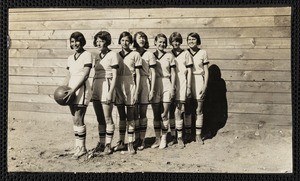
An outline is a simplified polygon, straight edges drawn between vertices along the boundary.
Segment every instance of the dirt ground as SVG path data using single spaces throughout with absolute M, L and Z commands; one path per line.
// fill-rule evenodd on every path
M 217 132 L 216 136 L 211 139 L 206 140 L 204 145 L 194 142 L 188 143 L 184 149 L 180 149 L 175 146 L 166 148 L 162 150 L 149 148 L 154 141 L 154 132 L 152 128 L 147 129 L 147 147 L 144 151 L 139 151 L 134 155 L 123 154 L 119 151 L 107 156 L 101 156 L 90 159 L 84 156 L 77 160 L 73 160 L 70 155 L 65 155 L 66 151 L 72 149 L 74 142 L 72 122 L 62 121 L 57 121 L 47 122 L 31 120 L 15 120 L 8 120 L 8 172 L 20 171 L 33 172 L 183 172 L 206 173 L 292 173 L 292 133 L 290 127 L 281 127 L 271 126 L 266 124 L 258 129 L 257 125 L 245 125 L 227 124 Z M 87 122 L 87 149 L 91 149 L 97 144 L 97 124 L 93 122 Z M 113 144 L 114 146 L 118 140 L 114 139 Z M 118 130 L 113 137 L 117 138 Z

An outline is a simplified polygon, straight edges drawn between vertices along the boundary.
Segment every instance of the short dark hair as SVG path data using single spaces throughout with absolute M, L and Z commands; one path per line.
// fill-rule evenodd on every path
M 97 38 L 101 38 L 100 39 L 105 41 L 104 47 L 105 46 L 109 46 L 111 43 L 111 36 L 109 32 L 105 31 L 100 31 L 94 36 L 94 40 L 93 43 L 96 48 L 97 45 L 96 44 Z
M 180 43 L 181 45 L 183 41 L 181 34 L 177 32 L 174 32 L 170 35 L 169 42 L 171 45 L 173 41 L 176 41 Z
M 138 32 L 134 34 L 133 45 L 134 48 L 138 48 L 139 46 L 137 42 L 136 43 L 136 38 L 138 34 L 142 37 L 145 38 L 145 43 L 144 48 L 147 49 L 149 48 L 149 43 L 147 35 L 143 32 L 141 31 Z
M 129 42 L 132 43 L 133 43 L 133 39 L 131 34 L 129 32 L 125 31 L 121 33 L 119 37 L 118 44 L 121 44 L 121 40 L 122 38 L 127 36 L 129 38 Z
M 84 47 L 86 45 L 86 41 L 84 35 L 80 32 L 75 32 L 73 33 L 72 33 L 69 39 L 71 42 L 72 37 L 73 39 L 74 37 L 75 41 L 79 41 L 81 46 Z M 69 47 L 72 49 L 73 49 L 71 46 Z
M 157 34 L 154 40 L 155 40 L 155 43 L 158 39 L 159 38 L 165 38 L 166 47 L 167 46 L 168 46 L 166 34 L 165 36 L 163 33 L 158 33 L 160 34 Z
M 189 33 L 187 37 L 187 42 L 188 40 L 189 35 L 190 36 L 196 38 L 197 42 L 197 45 L 201 45 L 201 39 L 199 34 L 194 32 L 190 32 L 192 33 Z

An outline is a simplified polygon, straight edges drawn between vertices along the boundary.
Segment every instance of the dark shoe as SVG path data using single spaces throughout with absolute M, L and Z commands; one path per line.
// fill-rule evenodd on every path
M 120 142 L 119 140 L 117 144 L 114 148 L 114 151 L 118 151 L 123 150 L 125 149 L 125 145 L 123 141 L 121 139 Z

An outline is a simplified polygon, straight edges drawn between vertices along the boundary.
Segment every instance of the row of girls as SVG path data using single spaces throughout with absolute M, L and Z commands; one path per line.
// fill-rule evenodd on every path
M 208 63 L 206 51 L 199 48 L 201 41 L 200 36 L 196 33 L 188 33 L 187 40 L 188 49 L 184 50 L 179 46 L 184 42 L 181 34 L 177 32 L 172 33 L 168 39 L 173 48 L 171 52 L 166 52 L 165 49 L 168 45 L 167 37 L 163 34 L 157 34 L 154 40 L 155 52 L 148 51 L 149 43 L 146 34 L 142 32 L 136 32 L 133 36 L 127 31 L 121 33 L 118 42 L 122 49 L 119 53 L 112 51 L 108 48 L 111 43 L 111 36 L 109 32 L 101 31 L 94 36 L 93 44 L 100 50 L 94 60 L 94 66 L 91 53 L 84 49 L 86 41 L 82 33 L 74 32 L 70 37 L 70 47 L 74 50 L 74 54 L 68 57 L 67 68 L 69 72 L 63 84 L 71 87 L 65 98 L 68 103 L 75 94 L 76 98 L 69 105 L 74 124 L 75 142 L 75 147 L 72 152 L 73 158 L 78 158 L 88 153 L 85 145 L 86 135 L 86 129 L 84 118 L 88 104 L 92 101 L 98 123 L 99 139 L 95 148 L 90 151 L 89 156 L 95 156 L 102 154 L 106 155 L 116 151 L 125 149 L 125 135 L 127 131 L 128 143 L 128 153 L 133 154 L 138 150 L 143 150 L 145 146 L 145 137 L 148 121 L 147 116 L 147 108 L 150 103 L 153 110 L 153 122 L 156 140 L 150 147 L 163 149 L 176 143 L 179 148 L 184 148 L 185 143 L 193 139 L 201 143 L 201 132 L 203 120 L 202 107 L 208 80 Z M 117 144 L 112 148 L 112 142 L 115 126 L 112 116 L 113 105 L 116 105 L 119 115 L 119 136 Z M 197 100 L 195 125 L 196 131 L 196 137 L 191 139 L 191 113 L 192 107 L 185 101 L 192 99 Z M 95 73 L 91 86 L 88 80 L 90 70 L 94 67 Z M 166 137 L 170 128 L 173 141 L 167 143 Z M 183 125 L 185 126 L 185 140 L 182 135 Z M 133 49 L 130 48 L 133 43 Z

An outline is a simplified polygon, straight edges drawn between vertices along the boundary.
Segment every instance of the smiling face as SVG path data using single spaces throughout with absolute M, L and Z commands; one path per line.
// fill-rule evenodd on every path
M 155 43 L 156 48 L 161 51 L 162 51 L 166 48 L 166 44 L 167 40 L 163 37 L 159 37 L 158 39 L 157 37 L 157 41 Z
M 187 43 L 190 48 L 194 48 L 197 47 L 197 39 L 195 37 L 189 36 L 187 40 Z
M 100 50 L 104 48 L 105 47 L 107 47 L 105 45 L 106 41 L 101 39 L 101 38 L 98 37 L 96 40 L 96 47 L 100 49 Z
M 144 47 L 146 42 L 146 41 L 145 37 L 144 37 L 139 34 L 137 34 L 136 38 L 136 42 L 139 46 L 140 47 Z
M 121 38 L 120 43 L 123 49 L 128 49 L 130 45 L 130 41 L 128 36 L 125 36 Z
M 81 45 L 80 41 L 76 40 L 73 38 L 71 38 L 70 43 L 71 48 L 76 51 L 78 51 L 82 49 L 83 47 Z

